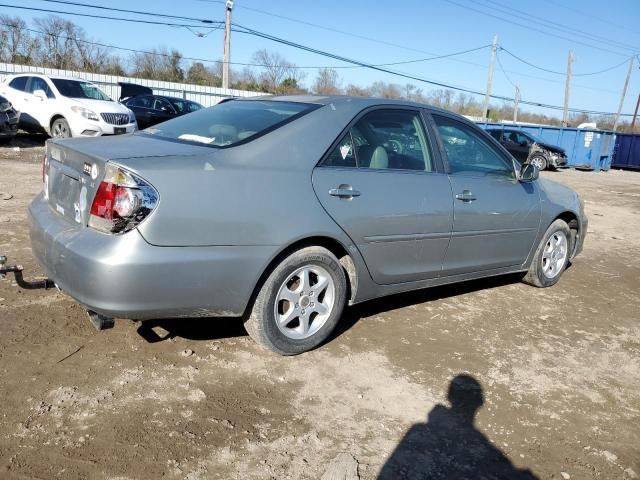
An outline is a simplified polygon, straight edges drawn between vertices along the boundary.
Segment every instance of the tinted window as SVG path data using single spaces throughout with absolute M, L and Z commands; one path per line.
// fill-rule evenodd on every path
M 156 97 L 154 105 L 154 109 L 157 110 L 168 112 L 172 113 L 174 111 L 170 103 L 166 100 L 160 97 Z
M 488 130 L 488 133 L 497 140 L 500 141 L 501 141 L 501 135 L 502 131 L 500 130 Z
M 29 93 L 33 93 L 38 90 L 43 90 L 48 98 L 56 98 L 49 86 L 45 80 L 39 77 L 31 77 L 31 81 L 28 89 Z
M 187 100 L 171 99 L 171 103 L 177 112 L 182 113 L 187 113 L 194 112 L 201 109 L 202 107 L 200 104 Z
M 405 110 L 380 109 L 366 114 L 354 126 L 351 131 L 357 159 L 358 166 L 362 168 L 415 170 L 422 171 L 433 171 L 431 156 L 425 132 L 418 112 Z
M 153 102 L 153 97 L 147 96 L 137 96 L 127 102 L 127 106 L 132 106 L 146 108 L 152 108 Z
M 9 84 L 12 88 L 17 89 L 15 90 L 25 91 L 28 77 L 24 76 L 20 77 L 18 77 L 12 80 Z
M 264 100 L 232 100 L 176 118 L 144 130 L 145 133 L 167 138 L 207 144 L 213 146 L 230 146 L 240 142 L 268 132 L 316 108 L 318 105 L 311 104 Z
M 351 132 L 347 132 L 341 140 L 331 152 L 322 165 L 328 166 L 341 167 L 356 167 L 355 151 L 351 134 Z
M 87 82 L 64 79 L 53 79 L 51 80 L 62 96 L 73 98 L 79 98 L 108 101 L 112 101 L 110 98 L 94 85 Z
M 447 155 L 448 162 L 451 173 L 457 174 L 480 175 L 499 175 L 514 178 L 513 165 L 505 159 L 498 150 L 485 139 L 473 127 L 449 118 L 436 115 L 432 115 L 436 124 Z

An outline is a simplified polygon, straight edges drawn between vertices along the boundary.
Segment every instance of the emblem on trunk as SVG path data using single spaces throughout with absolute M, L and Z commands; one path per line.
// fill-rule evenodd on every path
M 83 173 L 87 175 L 91 175 L 91 172 L 92 168 L 91 164 L 85 162 L 83 165 Z
M 97 177 L 99 172 L 97 164 L 92 164 L 85 162 L 83 165 L 83 169 L 82 169 L 84 174 L 90 176 L 94 181 Z

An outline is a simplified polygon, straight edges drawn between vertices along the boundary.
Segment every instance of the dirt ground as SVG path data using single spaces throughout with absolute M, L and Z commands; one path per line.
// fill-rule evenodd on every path
M 357 470 L 359 478 L 448 478 L 635 479 L 640 475 L 640 172 L 544 172 L 543 176 L 571 185 L 584 197 L 590 223 L 584 251 L 555 287 L 536 290 L 511 277 L 478 281 L 382 299 L 349 309 L 335 338 L 320 349 L 294 358 L 283 358 L 259 349 L 244 332 L 241 322 L 229 318 L 145 322 L 117 321 L 114 329 L 96 333 L 79 305 L 54 289 L 20 289 L 12 275 L 0 282 L 0 478 L 7 479 L 279 479 L 320 479 L 340 452 Z M 43 279 L 31 253 L 26 222 L 26 206 L 41 187 L 40 159 L 44 151 L 38 138 L 25 138 L 14 146 L 0 147 L 0 229 L 0 253 L 25 266 L 26 280 Z

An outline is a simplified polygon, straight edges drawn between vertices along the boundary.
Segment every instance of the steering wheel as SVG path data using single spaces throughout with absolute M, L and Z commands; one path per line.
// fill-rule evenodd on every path
M 397 154 L 402 154 L 404 149 L 403 148 L 402 144 L 400 142 L 396 140 L 391 139 L 386 142 L 389 146 L 390 150 Z

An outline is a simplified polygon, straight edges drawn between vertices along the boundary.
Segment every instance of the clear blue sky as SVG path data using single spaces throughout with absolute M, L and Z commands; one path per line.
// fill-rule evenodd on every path
M 640 0 L 611 0 L 607 2 L 591 0 L 412 0 L 401 1 L 329 0 L 325 1 L 293 0 L 235 0 L 233 22 L 300 43 L 371 63 L 395 62 L 451 53 L 491 43 L 492 35 L 497 34 L 501 45 L 530 62 L 551 70 L 565 72 L 568 50 L 573 49 L 575 56 L 573 69 L 576 74 L 598 71 L 622 62 L 634 52 L 640 52 Z M 131 48 L 147 49 L 159 46 L 178 49 L 188 56 L 218 59 L 222 57 L 223 33 L 217 30 L 202 39 L 185 29 L 162 26 L 153 26 L 61 15 L 81 25 L 93 40 Z M 490 52 L 489 48 L 453 58 L 393 67 L 409 74 L 481 91 L 485 90 Z M 573 77 L 570 107 L 616 112 L 628 65 L 598 75 Z M 564 96 L 564 76 L 537 70 L 510 57 L 503 52 L 500 57 L 511 81 L 520 84 L 522 99 L 562 105 Z M 197 0 L 138 0 L 134 2 L 123 0 L 98 1 L 77 0 L 81 2 L 113 7 L 223 20 L 224 4 Z M 278 52 L 297 65 L 344 65 L 336 61 L 248 35 L 233 33 L 232 38 L 232 62 L 250 62 L 253 51 L 263 48 Z M 339 69 L 343 84 L 353 83 L 365 86 L 378 79 L 403 85 L 410 81 L 387 74 L 361 69 Z M 33 0 L 3 0 L 6 4 L 137 18 L 148 18 Z M 640 68 L 636 60 L 622 113 L 632 113 L 640 90 Z M 514 88 L 497 65 L 494 80 L 494 93 L 512 97 Z M 579 31 L 583 34 L 549 29 L 535 19 L 523 20 L 521 11 Z M 0 7 L 0 11 L 29 19 L 47 14 Z M 277 15 L 325 26 L 330 30 L 281 18 Z M 310 86 L 315 75 L 315 70 L 308 70 L 305 83 Z M 425 91 L 437 87 L 411 81 Z M 268 11 L 272 16 L 252 9 Z

